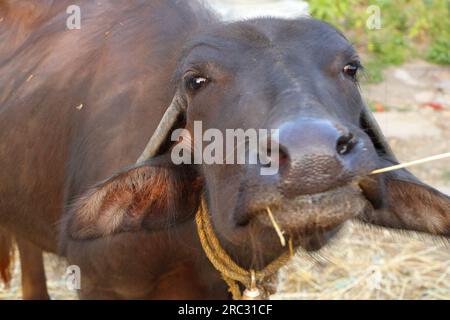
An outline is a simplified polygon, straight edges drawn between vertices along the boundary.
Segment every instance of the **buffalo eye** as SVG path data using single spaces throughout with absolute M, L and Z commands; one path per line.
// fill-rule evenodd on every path
M 185 85 L 188 90 L 192 92 L 195 92 L 201 89 L 207 85 L 208 84 L 208 80 L 206 77 L 198 76 L 190 76 L 185 79 Z
M 351 62 L 346 65 L 343 70 L 344 74 L 348 76 L 353 79 L 356 79 L 357 74 L 360 67 L 360 64 L 357 62 Z

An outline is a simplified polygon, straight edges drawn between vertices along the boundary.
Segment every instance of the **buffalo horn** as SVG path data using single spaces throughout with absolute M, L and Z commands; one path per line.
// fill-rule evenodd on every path
M 171 104 L 165 113 L 162 119 L 154 133 L 150 139 L 143 152 L 138 159 L 137 163 L 141 163 L 157 155 L 157 153 L 161 146 L 166 140 L 169 135 L 179 116 L 183 111 L 183 104 L 180 99 L 178 93 L 174 98 Z

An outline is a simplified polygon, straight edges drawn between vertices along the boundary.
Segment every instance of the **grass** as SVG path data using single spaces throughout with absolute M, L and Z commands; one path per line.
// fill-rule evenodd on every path
M 433 63 L 446 65 L 450 64 L 450 0 L 398 0 L 394 1 L 384 0 L 369 1 L 365 0 L 309 0 L 311 15 L 319 19 L 327 21 L 343 31 L 349 38 L 367 57 L 365 62 L 369 77 L 369 82 L 382 82 L 382 70 L 388 66 L 401 64 L 412 58 L 421 58 Z M 369 29 L 366 23 L 374 11 L 367 11 L 370 4 L 380 8 L 381 29 Z

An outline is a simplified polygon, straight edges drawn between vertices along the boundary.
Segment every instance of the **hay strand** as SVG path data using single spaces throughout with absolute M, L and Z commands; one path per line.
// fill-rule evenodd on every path
M 270 208 L 268 206 L 267 208 L 267 212 L 269 217 L 280 240 L 282 247 L 285 247 L 286 245 L 286 240 L 283 233 L 281 229 L 277 223 Z
M 380 169 L 374 171 L 369 175 L 374 175 L 384 173 L 401 169 L 429 162 L 439 160 L 446 158 L 450 158 L 450 152 L 433 156 L 418 160 L 405 163 L 388 167 Z

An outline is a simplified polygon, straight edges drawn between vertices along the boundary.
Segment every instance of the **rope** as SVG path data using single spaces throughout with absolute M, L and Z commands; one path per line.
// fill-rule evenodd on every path
M 212 264 L 221 274 L 223 279 L 227 284 L 234 300 L 240 300 L 242 296 L 238 282 L 248 288 L 252 288 L 252 272 L 257 283 L 263 284 L 267 279 L 275 274 L 281 267 L 285 265 L 291 256 L 289 251 L 285 253 L 261 270 L 257 271 L 250 270 L 250 271 L 244 269 L 234 262 L 221 246 L 214 232 L 208 211 L 206 210 L 206 206 L 202 197 L 200 206 L 196 216 L 197 229 L 201 244 L 205 253 Z

